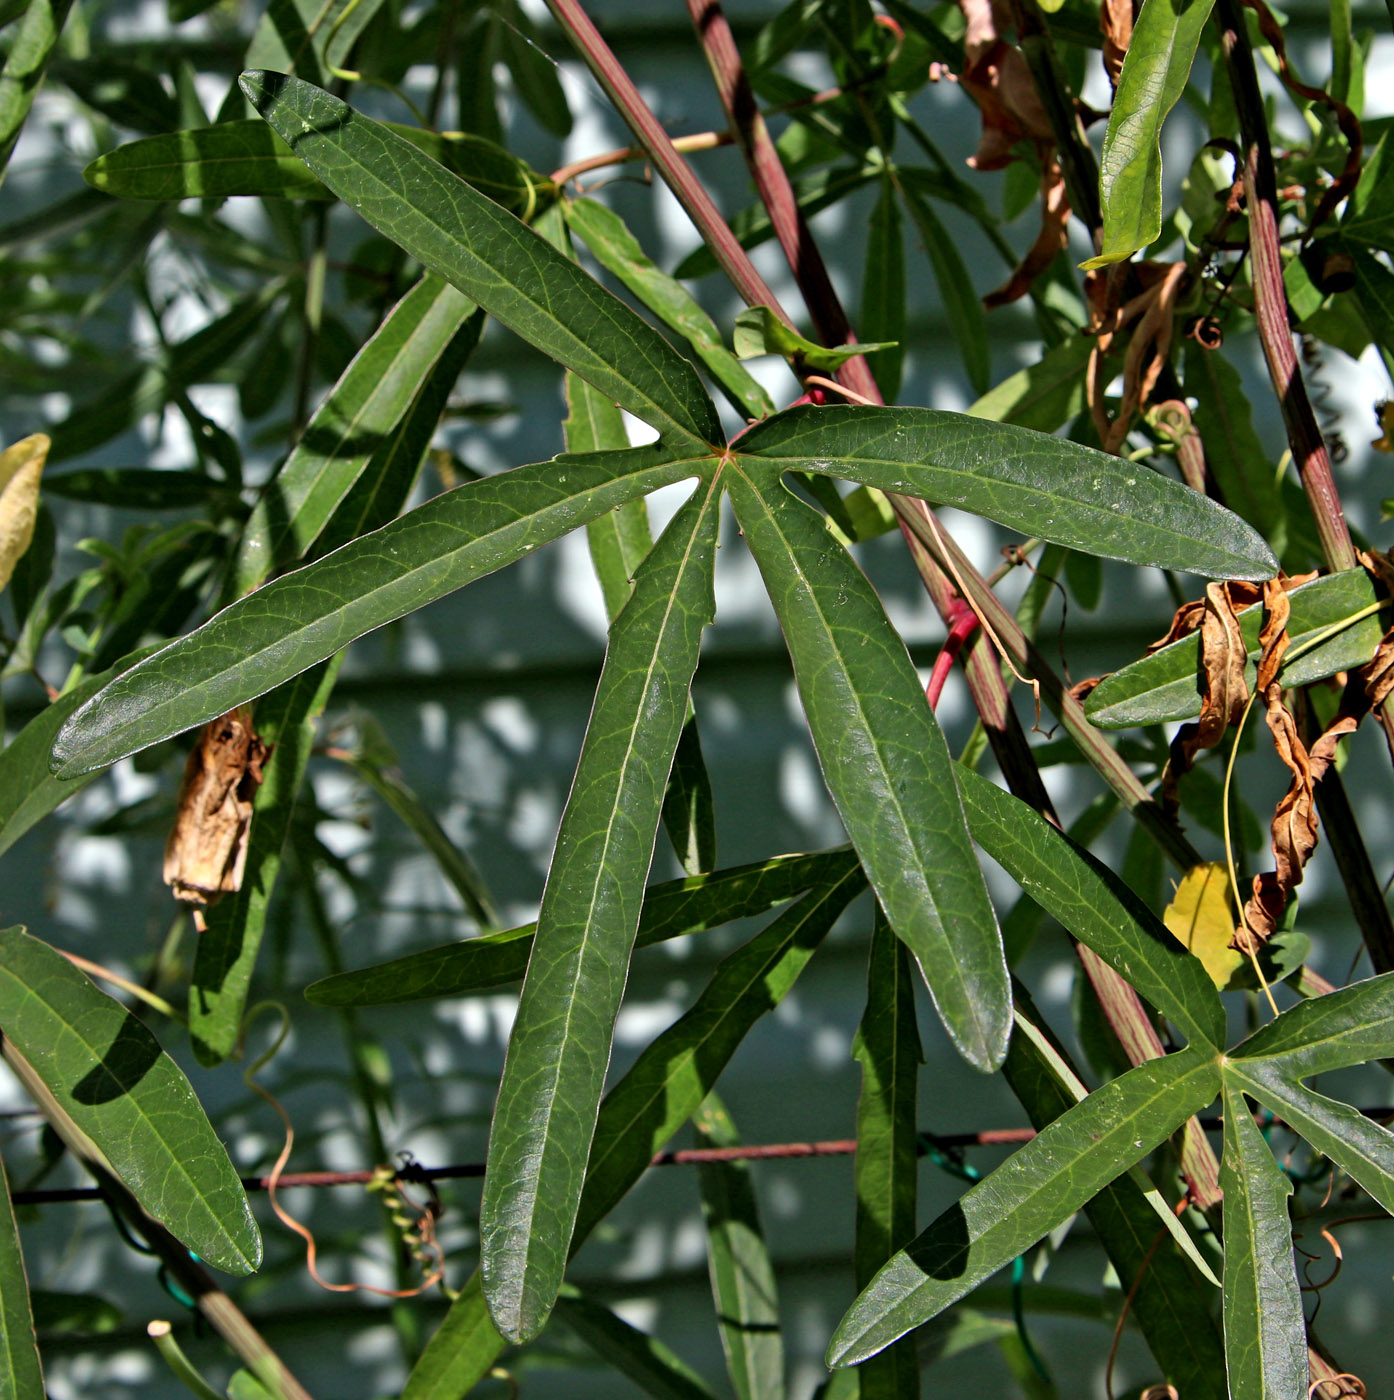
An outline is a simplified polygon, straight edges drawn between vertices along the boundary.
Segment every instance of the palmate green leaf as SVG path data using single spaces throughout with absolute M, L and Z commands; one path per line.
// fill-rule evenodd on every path
M 863 269 L 861 305 L 857 328 L 868 341 L 884 343 L 885 348 L 868 354 L 867 361 L 885 403 L 894 403 L 899 396 L 903 370 L 906 333 L 906 262 L 899 207 L 894 184 L 889 178 L 883 179 L 877 200 L 872 210 Z
M 1354 242 L 1394 252 L 1394 183 L 1391 179 L 1391 172 L 1394 168 L 1394 143 L 1387 131 L 1380 139 L 1374 150 L 1366 156 L 1357 186 L 1348 203 L 1340 225 L 1340 232 Z
M 1231 1057 L 1253 1073 L 1266 1066 L 1292 1081 L 1394 1055 L 1394 973 L 1385 973 L 1292 1007 L 1244 1040 L 1230 1052 Z
M 822 856 L 829 864 L 824 881 L 756 937 L 722 961 L 692 1008 L 642 1052 L 635 1064 L 607 1096 L 601 1107 L 572 1245 L 573 1252 L 647 1170 L 652 1159 L 699 1106 L 752 1026 L 782 1001 L 839 915 L 866 885 L 858 863 L 848 851 Z M 410 1375 L 401 1400 L 455 1400 L 486 1373 L 506 1344 L 491 1321 L 477 1272 L 466 1285 Z
M 652 886 L 646 892 L 636 939 L 639 948 L 762 913 L 857 864 L 846 848 L 832 851 L 782 857 Z M 384 963 L 326 978 L 309 985 L 304 994 L 312 1003 L 329 1006 L 387 1005 L 438 997 L 463 995 L 509 984 L 522 978 L 531 952 L 535 923 L 522 927 L 425 950 Z
M 1320 1094 L 1283 1074 L 1281 1061 L 1267 1063 L 1238 1061 L 1226 1067 L 1226 1080 L 1282 1117 L 1283 1121 L 1355 1180 L 1387 1211 L 1394 1215 L 1394 1134 L 1350 1105 Z
M 258 734 L 272 747 L 255 800 L 241 888 L 212 905 L 205 913 L 205 929 L 199 936 L 189 994 L 189 1030 L 195 1054 L 203 1065 L 217 1065 L 236 1050 L 245 1014 L 247 998 L 282 858 L 282 851 L 315 736 L 315 721 L 323 713 L 338 673 L 339 658 L 306 671 L 265 697 L 254 711 Z
M 775 472 L 748 472 L 761 464 L 746 457 L 729 475 L 733 504 L 780 621 L 826 784 L 892 926 L 915 956 L 949 1034 L 962 1054 L 981 1070 L 1000 1065 L 1011 1026 L 1010 993 L 1000 935 L 968 834 L 949 753 L 904 645 L 866 577 L 825 528 L 822 517 L 787 491 Z
M 764 389 L 726 347 L 716 324 L 679 282 L 663 273 L 648 256 L 617 214 L 595 200 L 579 198 L 564 204 L 567 225 L 583 240 L 598 262 L 624 284 L 650 310 L 685 339 L 711 375 L 747 418 L 760 418 L 775 412 L 775 405 Z
M 719 477 L 704 481 L 657 541 L 636 575 L 634 591 L 614 624 L 574 782 L 561 822 L 495 1107 L 481 1207 L 481 1261 L 489 1307 L 499 1331 L 517 1342 L 529 1339 L 543 1327 L 561 1285 L 622 995 L 673 755 L 684 723 L 703 630 L 714 616 L 713 571 L 722 493 Z
M 715 1394 L 700 1377 L 659 1340 L 630 1325 L 611 1310 L 573 1288 L 568 1288 L 558 1300 L 557 1313 L 561 1320 L 602 1359 L 636 1385 L 642 1392 L 659 1400 L 716 1400 Z
M 954 413 L 908 407 L 810 406 L 791 409 L 753 427 L 740 441 L 740 452 L 783 469 L 805 470 L 965 509 L 1017 530 L 1107 558 L 1177 569 L 1214 578 L 1267 578 L 1276 571 L 1276 562 L 1263 539 L 1239 518 L 1197 492 L 1140 466 L 1063 439 Z
M 1227 1400 L 1222 1339 L 1212 1306 L 1214 1294 L 1182 1254 L 1158 1241 L 1158 1217 L 1152 1203 L 1138 1190 L 1140 1182 L 1119 1179 L 1102 1188 L 1083 1208 L 1132 1302 L 1129 1316 L 1136 1321 L 1167 1381 L 1192 1400 Z M 1060 1080 L 1058 1072 L 1034 1036 L 1015 1035 L 1003 1068 L 1004 1076 L 1038 1132 L 1079 1102 Z M 1045 1024 L 1027 1002 L 1025 1007 L 1055 1055 L 1068 1066 L 1068 1058 L 1060 1044 L 1051 1042 Z M 1038 1290 L 1033 1290 L 1033 1309 L 1040 1306 Z M 956 1309 L 940 1316 L 940 1322 L 953 1316 Z
M 737 1400 L 784 1400 L 784 1359 L 775 1274 L 760 1221 L 749 1162 L 715 1161 L 699 1163 L 698 1175 L 707 1240 L 708 1266 L 719 1329 L 728 1371 Z M 742 1140 L 726 1108 L 713 1091 L 702 1103 L 693 1118 L 699 1145 L 721 1148 L 739 1147 Z
M 880 1271 L 838 1325 L 828 1352 L 829 1366 L 855 1365 L 941 1311 L 1035 1243 L 1170 1135 L 1183 1121 L 1214 1099 L 1221 1075 L 1212 1050 L 1188 1049 L 1142 1064 L 1100 1088 L 1055 1120 L 993 1173 L 974 1187 Z
M 246 196 L 329 201 L 337 197 L 262 119 L 247 118 L 127 142 L 89 163 L 82 176 L 94 189 L 126 199 L 155 201 Z M 382 125 L 510 211 L 521 215 L 537 204 L 539 179 L 506 150 L 470 133 L 442 134 L 396 122 Z
M 210 1264 L 239 1276 L 254 1272 L 261 1260 L 261 1241 L 238 1176 L 186 1078 L 146 1028 L 53 949 L 17 928 L 0 931 L 0 1024 L 7 1044 L 22 1057 L 21 1078 L 40 1103 L 67 1117 L 92 1144 L 147 1214 Z
M 4 852 L 30 828 L 98 776 L 99 768 L 75 780 L 61 781 L 49 773 L 49 753 L 58 732 L 71 714 L 132 662 L 152 653 L 148 648 L 105 672 L 86 679 L 41 710 L 0 753 L 0 853 Z
M 1301 1400 L 1308 1395 L 1308 1365 L 1305 1318 L 1296 1274 L 1287 1199 L 1293 1191 L 1291 1180 L 1281 1171 L 1247 1107 L 1242 1093 L 1227 1086 L 1223 1096 L 1224 1142 L 1220 1181 L 1224 1196 L 1224 1335 L 1230 1400 Z
M 420 386 L 463 325 L 477 311 L 472 302 L 438 275 L 428 273 L 407 293 L 360 350 L 311 419 L 283 466 L 266 485 L 244 531 L 227 589 L 230 598 L 239 597 L 304 558 L 377 451 L 408 412 Z M 483 322 L 476 316 L 476 336 Z
M 0 1158 L 0 1400 L 23 1400 L 44 1395 L 43 1376 L 36 1338 L 26 1271 L 3 1163 Z
M 426 267 L 442 275 L 502 323 L 678 444 L 724 442 L 716 411 L 693 368 L 654 329 L 537 234 L 395 134 L 314 86 L 279 74 L 251 72 L 240 79 L 244 91 L 265 118 L 336 195 Z
M 1353 569 L 1315 579 L 1289 592 L 1291 611 L 1288 628 L 1294 659 L 1285 663 L 1279 673 L 1285 687 L 1303 685 L 1368 663 L 1379 643 L 1385 625 L 1373 607 L 1382 600 L 1364 569 Z M 1201 709 L 1199 682 L 1200 638 L 1198 633 L 1179 640 L 1105 677 L 1085 700 L 1085 714 L 1099 728 L 1116 729 L 1197 717 Z M 1253 605 L 1237 615 L 1249 658 L 1246 668 L 1247 685 L 1254 686 L 1260 649 L 1258 639 L 1263 617 L 1262 605 Z
M 1094 337 L 1078 333 L 1046 351 L 1039 360 L 1010 376 L 981 397 L 965 411 L 971 416 L 1010 424 L 1052 434 L 1085 408 L 1085 368 L 1095 343 Z
M 906 203 L 934 272 L 954 343 L 957 347 L 972 389 L 981 396 L 991 383 L 990 354 L 984 309 L 958 247 L 929 202 L 910 184 L 903 190 Z
M 959 765 L 956 773 L 971 835 L 984 851 L 1006 870 L 1032 900 L 1114 968 L 1139 994 L 1168 1017 L 1193 1043 L 1218 1047 L 1224 1043 L 1226 1019 L 1218 994 L 1203 967 L 1117 875 L 1024 804 L 979 775 Z
M 863 1071 L 857 1114 L 855 1170 L 856 1218 L 854 1261 L 856 1288 L 864 1288 L 892 1255 L 910 1241 L 915 1231 L 919 1144 L 917 1128 L 917 1074 L 923 1056 L 917 1030 L 911 970 L 906 947 L 895 937 L 878 904 L 873 926 L 866 1007 L 852 1046 Z M 920 1390 L 916 1341 L 904 1338 L 860 1366 L 860 1400 L 917 1400 Z
M 1145 0 L 1137 19 L 1119 79 L 1103 145 L 1100 172 L 1103 237 L 1100 254 L 1080 265 L 1088 269 L 1123 261 L 1158 238 L 1161 226 L 1161 129 L 1166 118 L 1184 90 L 1214 0 Z
M 614 507 L 707 469 L 709 459 L 675 458 L 659 446 L 562 457 L 461 485 L 309 566 L 270 582 L 126 673 L 78 710 L 60 732 L 52 760 L 61 776 L 76 776 L 200 724 L 278 685 L 341 650 L 350 641 L 510 563 Z

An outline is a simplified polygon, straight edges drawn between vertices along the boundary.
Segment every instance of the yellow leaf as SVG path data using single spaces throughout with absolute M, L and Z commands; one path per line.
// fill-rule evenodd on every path
M 0 591 L 7 585 L 18 561 L 29 547 L 35 526 L 40 479 L 50 446 L 50 438 L 42 433 L 29 436 L 0 453 Z
M 1167 929 L 1202 962 L 1217 987 L 1223 989 L 1244 960 L 1243 954 L 1228 946 L 1236 928 L 1228 872 L 1224 862 L 1212 862 L 1193 867 L 1183 877 L 1163 917 Z

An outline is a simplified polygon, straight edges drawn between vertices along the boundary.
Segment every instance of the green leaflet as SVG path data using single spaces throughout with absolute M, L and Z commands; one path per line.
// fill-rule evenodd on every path
M 1278 1167 L 1239 1090 L 1226 1086 L 1223 1096 L 1224 1144 L 1220 1181 L 1224 1196 L 1224 1327 L 1226 1362 L 1230 1400 L 1302 1400 L 1308 1393 L 1308 1365 L 1305 1318 L 1295 1268 L 1287 1200 L 1293 1184 Z
M 811 406 L 791 409 L 755 426 L 739 441 L 742 458 L 756 457 L 782 470 L 806 470 L 973 511 L 1008 527 L 1091 553 L 1136 564 L 1174 568 L 1215 578 L 1267 578 L 1277 567 L 1267 544 L 1244 522 L 1209 499 L 1146 468 L 1062 439 L 954 413 L 906 407 Z
M 1340 225 L 1340 232 L 1354 242 L 1394 252 L 1394 184 L 1391 180 L 1391 169 L 1394 165 L 1394 143 L 1386 130 L 1373 151 L 1366 155 L 1357 186 L 1348 203 Z
M 437 275 L 427 274 L 398 304 L 360 350 L 312 418 L 284 464 L 266 486 L 245 528 L 226 593 L 230 600 L 251 591 L 273 574 L 293 566 L 305 556 L 378 450 L 406 416 L 422 383 L 475 309 L 470 301 Z
M 265 67 L 287 73 L 297 72 L 310 81 L 331 81 L 330 67 L 343 65 L 353 44 L 381 4 L 381 0 L 365 0 L 357 5 L 351 0 L 276 0 L 260 17 L 245 55 L 248 67 Z
M 131 670 L 79 709 L 61 730 L 54 751 L 55 772 L 73 777 L 209 720 L 331 656 L 357 637 L 506 565 L 610 509 L 704 470 L 707 459 L 673 459 L 657 446 L 562 457 L 459 486 L 313 564 L 266 584 Z
M 0 753 L 0 853 L 4 852 L 29 829 L 98 775 L 98 768 L 76 780 L 61 781 L 49 772 L 49 756 L 55 737 L 70 715 L 131 663 L 153 652 L 149 647 L 99 675 L 88 677 L 40 711 Z
M 427 949 L 381 964 L 328 977 L 307 986 L 305 996 L 313 1003 L 330 1006 L 384 1005 L 476 992 L 522 979 L 531 952 L 535 923 L 523 927 Z M 856 860 L 845 850 L 783 857 L 652 886 L 646 892 L 636 939 L 638 948 L 761 913 L 836 874 Z
M 1290 591 L 1291 612 L 1288 627 L 1294 659 L 1285 663 L 1279 673 L 1285 686 L 1302 685 L 1369 662 L 1384 630 L 1379 615 L 1369 610 L 1381 600 L 1369 575 L 1362 569 L 1353 569 L 1315 579 Z M 1198 673 L 1201 641 L 1198 633 L 1182 638 L 1104 678 L 1085 700 L 1085 714 L 1098 728 L 1117 729 L 1197 717 L 1201 708 Z M 1257 604 L 1239 612 L 1239 623 L 1249 655 L 1245 678 L 1250 688 L 1255 684 L 1263 608 Z
M 888 347 L 872 343 L 861 343 L 836 347 L 826 347 L 799 334 L 788 326 L 769 306 L 753 306 L 745 309 L 737 315 L 733 332 L 733 346 L 740 359 L 757 358 L 768 354 L 785 357 L 798 372 L 815 369 L 825 373 L 833 373 L 850 359 Z
M 603 1088 L 603 1081 L 673 755 L 684 723 L 703 630 L 714 616 L 713 571 L 722 487 L 715 479 L 702 483 L 654 546 L 637 573 L 633 592 L 611 629 L 606 659 L 570 797 L 561 822 L 495 1108 L 481 1208 L 481 1259 L 489 1309 L 500 1332 L 518 1342 L 536 1335 L 547 1319 L 561 1284 Z
M 654 329 L 534 232 L 390 131 L 314 86 L 276 73 L 244 73 L 240 84 L 263 116 L 339 197 L 428 268 L 441 274 L 498 320 L 678 444 L 724 442 L 717 415 L 694 370 Z
M 273 747 L 263 782 L 255 797 L 242 887 L 206 910 L 206 927 L 198 939 L 189 994 L 189 1029 L 195 1053 L 202 1065 L 218 1065 L 237 1048 L 249 990 L 282 857 L 282 850 L 314 740 L 315 722 L 327 703 L 339 670 L 337 658 L 301 674 L 266 697 L 255 709 L 255 723 L 262 738 Z
M 857 860 L 845 852 L 823 882 L 756 937 L 722 961 L 692 1009 L 648 1046 L 602 1103 L 587 1171 L 587 1184 L 572 1241 L 573 1251 L 641 1177 L 656 1154 L 698 1107 L 754 1023 L 781 1002 L 838 916 L 865 885 Z M 478 1272 L 466 1285 L 410 1375 L 401 1400 L 456 1400 L 487 1371 L 505 1344 L 489 1317 Z
M 1221 1075 L 1212 1050 L 1190 1049 L 1142 1064 L 1103 1086 L 1055 1120 L 990 1176 L 976 1185 L 882 1269 L 849 1310 L 835 1332 L 827 1357 L 830 1367 L 857 1364 L 938 1313 L 1023 1252 L 1169 1136 L 1184 1120 L 1214 1099 Z
M 686 340 L 713 378 L 747 417 L 760 418 L 776 411 L 768 394 L 726 346 L 715 323 L 681 284 L 661 271 L 648 256 L 617 214 L 595 200 L 580 198 L 565 203 L 565 217 L 570 228 L 580 236 L 600 264 L 622 282 L 646 307 Z
M 878 198 L 871 215 L 863 272 L 861 306 L 857 323 L 859 332 L 867 341 L 884 343 L 885 347 L 867 355 L 867 362 L 885 403 L 894 403 L 899 396 L 905 352 L 906 328 L 906 265 L 900 215 L 894 183 L 888 178 L 882 180 Z
M 3 1163 L 0 1159 L 0 1396 L 5 1400 L 23 1400 L 44 1395 L 44 1385 L 31 1308 L 28 1281 Z
M 760 1222 L 750 1165 L 741 1161 L 701 1162 L 698 1173 L 707 1238 L 708 1264 L 718 1325 L 729 1374 L 737 1400 L 784 1400 L 784 1358 L 775 1275 Z M 713 1091 L 702 1103 L 693 1118 L 700 1146 L 737 1147 L 742 1141 L 727 1110 Z
M 1078 332 L 1045 352 L 1037 362 L 1018 371 L 987 392 L 966 410 L 970 416 L 1012 424 L 1052 434 L 1085 408 L 1084 369 L 1095 343 L 1094 338 Z
M 891 1256 L 914 1237 L 919 1147 L 917 1128 L 917 1074 L 923 1057 L 916 1024 L 912 978 L 907 949 L 894 935 L 878 904 L 873 925 L 866 1006 L 852 1048 L 863 1072 L 857 1112 L 857 1150 L 855 1160 L 856 1226 L 854 1257 L 856 1287 L 864 1288 Z M 920 1393 L 916 1341 L 904 1338 L 859 1367 L 860 1400 L 917 1400 Z
M 71 0 L 29 0 L 14 34 L 10 36 L 9 47 L 0 76 L 0 184 L 4 178 L 10 158 L 34 99 L 42 83 L 45 71 L 66 19 Z
M 571 1287 L 558 1299 L 557 1314 L 566 1325 L 599 1356 L 655 1400 L 717 1400 L 713 1391 L 662 1342 L 632 1326 L 609 1309 Z
M 17 928 L 0 930 L 0 1022 L 7 1044 L 27 1063 L 18 1067 L 25 1086 L 41 1105 L 71 1120 L 148 1214 L 209 1263 L 238 1276 L 254 1272 L 261 1261 L 261 1241 L 238 1176 L 186 1078 L 145 1027 L 52 948 Z
M 651 1043 L 602 1103 L 572 1248 L 587 1236 L 645 1172 L 652 1158 L 700 1105 L 756 1020 L 779 1005 L 839 915 L 865 887 L 865 876 L 849 852 L 840 867 L 755 937 L 722 961 L 690 1010 Z
M 962 360 L 971 388 L 981 396 L 991 383 L 990 351 L 984 309 L 958 248 L 929 202 L 908 183 L 903 190 L 907 207 L 914 221 L 934 272 L 954 343 Z
M 1135 1318 L 1167 1380 L 1192 1400 L 1226 1400 L 1222 1339 L 1212 1306 L 1214 1294 L 1176 1249 L 1158 1242 L 1158 1218 L 1152 1204 L 1139 1192 L 1139 1182 L 1120 1179 L 1108 1184 L 1083 1207 L 1126 1290 L 1136 1287 L 1130 1317 Z M 1002 1072 L 1038 1131 L 1077 1103 L 1032 1036 L 1015 1035 Z M 1069 1061 L 1058 1043 L 1051 1047 L 1068 1067 Z M 1027 1009 L 1039 1027 L 1044 1024 L 1027 1002 Z M 960 1310 L 953 1309 L 936 1320 L 941 1324 Z
M 330 200 L 336 197 L 275 131 L 259 118 L 248 118 L 149 137 L 124 144 L 92 161 L 83 171 L 83 177 L 94 189 L 126 199 L 158 201 L 249 196 L 295 199 Z M 506 150 L 470 133 L 442 134 L 397 123 L 382 125 L 519 217 L 533 208 L 538 198 L 537 177 Z
M 730 488 L 736 513 L 766 583 L 793 661 L 800 695 L 830 794 L 892 925 L 916 958 L 947 1029 L 961 1053 L 982 1070 L 1000 1065 L 1011 1026 L 1010 997 L 1000 934 L 968 835 L 949 753 L 901 638 L 895 633 L 866 577 L 827 530 L 821 517 L 786 490 L 775 473 L 745 474 L 756 462 L 743 457 L 741 472 L 731 472 Z
M 1268 1065 L 1290 1082 L 1369 1061 L 1394 1056 L 1394 972 L 1360 981 L 1321 997 L 1295 1005 L 1238 1044 L 1230 1054 L 1246 1069 L 1256 1073 L 1258 1064 Z
M 1089 269 L 1123 261 L 1158 238 L 1161 226 L 1161 161 L 1160 138 L 1162 125 L 1186 86 L 1202 32 L 1214 0 L 1144 0 L 1121 71 L 1104 141 L 1100 169 L 1100 190 L 1104 228 L 1101 253 L 1080 265 Z
M 1170 933 L 1122 879 L 1027 806 L 981 776 L 959 765 L 956 773 L 972 838 L 1006 871 L 1037 904 L 1113 967 L 1148 1001 L 1164 1014 L 1195 1044 L 1214 1048 L 1224 1044 L 1225 1016 L 1218 994 L 1201 964 Z

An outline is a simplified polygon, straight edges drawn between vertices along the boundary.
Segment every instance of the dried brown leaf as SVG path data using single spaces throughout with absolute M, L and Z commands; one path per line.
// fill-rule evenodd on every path
M 1100 27 L 1103 39 L 1103 61 L 1112 86 L 1116 89 L 1123 62 L 1131 41 L 1134 19 L 1133 0 L 1102 0 L 1100 7 Z
M 250 708 L 240 706 L 205 726 L 188 758 L 178 798 L 175 822 L 164 853 L 163 877 L 177 900 L 202 908 L 240 888 L 244 872 L 253 803 L 270 750 L 254 731 Z
M 1031 247 L 1003 285 L 983 298 L 984 307 L 989 310 L 1008 304 L 1027 294 L 1036 280 L 1046 272 L 1062 249 L 1067 246 L 1067 227 L 1071 212 L 1063 171 L 1052 153 L 1044 162 L 1041 180 L 1041 227 Z

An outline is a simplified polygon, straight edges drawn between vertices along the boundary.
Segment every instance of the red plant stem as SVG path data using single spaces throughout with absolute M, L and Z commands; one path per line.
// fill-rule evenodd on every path
M 976 614 L 961 600 L 955 599 L 953 603 L 954 617 L 945 641 L 936 658 L 926 690 L 927 698 L 931 708 L 935 710 L 954 662 L 966 641 L 979 624 Z
M 576 0 L 547 0 L 548 6 L 563 31 L 569 35 L 596 78 L 712 250 L 720 266 L 749 305 L 768 305 L 786 325 L 794 326 L 706 192 L 588 16 Z
M 1274 390 L 1281 408 L 1293 457 L 1312 510 L 1326 563 L 1333 572 L 1354 567 L 1357 561 L 1333 477 L 1329 454 L 1306 390 L 1289 325 L 1278 229 L 1276 179 L 1266 117 L 1244 19 L 1238 0 L 1219 0 L 1217 11 L 1222 30 L 1222 46 L 1235 97 L 1244 146 L 1243 177 L 1249 220 L 1249 237 L 1256 316 L 1261 344 Z

